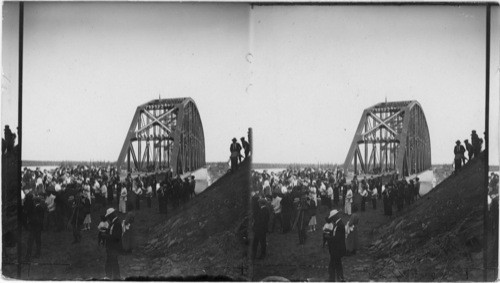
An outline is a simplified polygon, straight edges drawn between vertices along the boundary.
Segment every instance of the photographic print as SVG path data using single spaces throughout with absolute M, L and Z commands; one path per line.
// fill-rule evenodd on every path
M 500 11 L 497 5 L 424 4 L 294 3 L 90 2 L 6 2 L 2 7 L 2 274 L 7 278 L 27 280 L 314 281 L 495 281 L 498 277 L 498 231 Z
M 2 272 L 5 277 L 28 280 L 149 279 L 189 280 L 200 279 L 244 280 L 248 277 L 246 223 L 251 133 L 244 118 L 248 113 L 245 100 L 248 77 L 248 4 L 144 3 L 23 3 L 4 3 L 2 125 L 5 129 L 3 188 L 4 195 Z M 19 70 L 22 65 L 22 164 L 8 163 L 19 153 L 16 136 Z M 22 193 L 21 213 L 17 214 L 17 197 Z M 18 168 L 22 168 L 21 182 L 15 183 Z
M 253 240 L 252 244 L 253 280 L 258 281 L 429 281 L 496 280 L 498 261 L 498 81 L 499 52 L 498 7 L 491 7 L 491 19 L 486 6 L 364 5 L 257 5 L 252 6 L 252 107 L 264 110 L 252 119 L 256 152 L 253 159 L 252 182 Z M 490 125 L 486 128 L 486 87 L 490 92 Z M 488 130 L 489 134 L 489 168 L 485 149 Z M 486 77 L 491 78 L 491 84 L 486 85 Z

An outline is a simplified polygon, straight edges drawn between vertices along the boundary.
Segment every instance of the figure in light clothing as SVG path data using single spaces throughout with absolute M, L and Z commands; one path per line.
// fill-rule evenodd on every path
M 119 212 L 124 213 L 126 213 L 126 209 L 127 195 L 128 194 L 127 191 L 126 187 L 122 187 L 120 195 L 119 210 Z
M 349 186 L 346 194 L 345 207 L 345 213 L 349 215 L 351 215 L 351 205 L 353 201 L 353 195 L 351 187 Z
M 105 246 L 106 243 L 104 234 L 105 235 L 109 227 L 109 224 L 106 219 L 105 215 L 102 215 L 101 217 L 101 221 L 98 226 L 98 246 Z

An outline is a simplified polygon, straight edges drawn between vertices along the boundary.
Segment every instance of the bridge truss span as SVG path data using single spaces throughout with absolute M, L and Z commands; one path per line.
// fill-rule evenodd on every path
M 164 170 L 170 168 L 174 174 L 181 174 L 187 171 L 193 171 L 205 165 L 205 145 L 203 128 L 200 115 L 194 101 L 190 98 L 174 98 L 170 99 L 158 99 L 150 101 L 137 107 L 117 161 L 117 166 L 120 171 L 126 165 L 128 172 L 147 172 Z
M 386 172 L 396 172 L 401 176 L 408 176 L 431 168 L 431 156 L 430 137 L 428 127 L 422 107 L 417 101 L 401 101 L 399 102 L 387 102 L 379 103 L 364 110 L 344 164 L 344 170 L 354 170 L 355 174 L 378 174 Z

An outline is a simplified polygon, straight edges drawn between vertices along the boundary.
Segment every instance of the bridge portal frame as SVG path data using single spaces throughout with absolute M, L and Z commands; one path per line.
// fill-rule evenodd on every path
M 119 172 L 126 163 L 128 172 L 139 172 L 162 171 L 170 168 L 174 175 L 196 170 L 206 164 L 205 155 L 205 144 L 203 128 L 199 111 L 193 99 L 188 97 L 184 98 L 156 99 L 148 102 L 137 107 L 117 161 L 117 167 Z
M 397 102 L 382 102 L 364 110 L 359 123 L 344 164 L 344 172 L 353 167 L 355 174 L 377 174 L 385 172 L 395 172 L 402 176 L 407 176 L 418 173 L 431 168 L 431 156 L 430 137 L 427 122 L 421 105 L 416 101 L 401 101 Z

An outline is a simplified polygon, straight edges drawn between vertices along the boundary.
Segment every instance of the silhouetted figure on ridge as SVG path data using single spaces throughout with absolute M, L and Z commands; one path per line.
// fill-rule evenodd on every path
M 9 125 L 6 125 L 4 131 L 4 138 L 5 142 L 2 143 L 2 154 L 7 153 L 12 153 L 14 147 L 16 135 L 11 132 Z M 4 145 L 5 143 L 5 147 L 4 149 Z
M 454 152 L 455 156 L 454 160 L 455 168 L 455 173 L 458 173 L 462 166 L 462 160 L 464 157 L 465 149 L 461 144 L 460 140 L 458 140 L 456 141 L 456 145 L 454 148 Z
M 469 143 L 467 139 L 465 140 L 464 141 L 466 150 L 467 150 L 469 162 L 471 160 L 474 154 L 474 149 L 472 145 L 472 144 Z
M 240 157 L 240 152 L 242 148 L 240 144 L 238 143 L 236 138 L 233 138 L 232 141 L 232 145 L 231 143 L 230 148 L 231 156 L 230 154 L 231 166 L 231 172 L 235 172 L 237 167 L 238 161 L 239 155 Z
M 474 155 L 473 157 L 475 158 L 480 155 L 479 154 L 481 150 L 481 142 L 475 130 L 472 130 L 471 137 L 471 141 L 474 153 Z
M 251 150 L 250 148 L 250 144 L 246 141 L 244 137 L 240 137 L 242 138 L 240 139 L 242 144 L 242 146 L 244 150 L 245 156 L 245 161 L 249 155 Z

